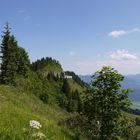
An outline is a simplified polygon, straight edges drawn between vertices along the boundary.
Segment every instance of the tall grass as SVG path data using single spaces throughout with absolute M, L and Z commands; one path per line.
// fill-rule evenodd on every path
M 41 129 L 39 130 L 42 132 L 46 135 L 47 140 L 74 140 L 78 139 L 78 136 L 71 130 L 65 126 L 59 126 L 58 123 L 59 121 L 68 115 L 65 111 L 63 111 L 59 108 L 55 108 L 45 104 L 38 99 L 38 98 L 31 94 L 28 94 L 19 92 L 15 89 L 7 86 L 1 85 L 0 86 L 0 140 L 27 140 L 26 136 L 24 133 L 24 129 L 28 129 L 29 127 L 29 121 L 31 120 L 35 120 L 39 121 L 42 125 Z

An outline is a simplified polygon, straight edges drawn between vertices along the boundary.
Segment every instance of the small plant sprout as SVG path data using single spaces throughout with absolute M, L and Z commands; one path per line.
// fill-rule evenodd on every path
M 40 123 L 39 122 L 34 120 L 30 120 L 30 122 L 29 123 L 31 128 L 38 129 L 42 127 Z

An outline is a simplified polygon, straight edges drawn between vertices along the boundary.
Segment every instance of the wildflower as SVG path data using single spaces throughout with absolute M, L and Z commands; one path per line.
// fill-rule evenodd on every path
M 31 128 L 33 128 L 38 129 L 42 127 L 40 123 L 39 122 L 34 120 L 30 120 L 30 124 L 29 122 Z
M 38 140 L 44 140 L 46 138 L 45 134 L 41 133 L 43 132 L 39 132 L 34 134 L 33 133 L 32 137 Z

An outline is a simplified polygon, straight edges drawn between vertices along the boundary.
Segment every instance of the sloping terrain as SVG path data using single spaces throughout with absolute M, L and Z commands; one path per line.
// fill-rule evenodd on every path
M 73 140 L 77 138 L 77 135 L 73 132 L 64 126 L 60 125 L 58 125 L 60 120 L 63 119 L 68 116 L 68 113 L 67 113 L 59 108 L 55 108 L 45 104 L 32 94 L 29 94 L 23 93 L 19 91 L 14 88 L 8 86 L 0 85 L 0 140 L 22 140 L 26 139 L 27 140 L 26 135 L 23 130 L 29 129 L 29 121 L 31 120 L 35 120 L 40 122 L 42 126 L 40 130 L 43 134 L 45 134 L 47 140 Z

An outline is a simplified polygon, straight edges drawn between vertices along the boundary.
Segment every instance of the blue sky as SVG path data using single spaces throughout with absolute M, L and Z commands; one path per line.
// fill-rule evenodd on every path
M 3 31 L 4 24 L 8 21 L 12 28 L 12 32 L 16 37 L 18 41 L 20 46 L 24 48 L 28 51 L 31 61 L 34 61 L 42 57 L 50 56 L 60 61 L 65 71 L 66 70 L 70 70 L 74 71 L 78 74 L 91 74 L 102 67 L 102 66 L 109 65 L 113 67 L 123 74 L 135 74 L 140 73 L 140 19 L 139 21 L 140 13 L 140 0 L 0 0 L 0 31 Z

